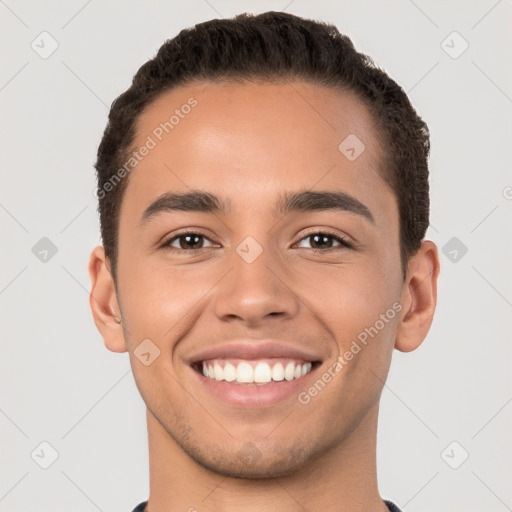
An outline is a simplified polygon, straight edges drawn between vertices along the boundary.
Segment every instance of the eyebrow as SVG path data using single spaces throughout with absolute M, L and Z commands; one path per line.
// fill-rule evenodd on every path
M 283 215 L 294 212 L 328 211 L 333 210 L 349 212 L 359 215 L 371 222 L 375 223 L 374 217 L 368 207 L 354 197 L 342 191 L 307 191 L 289 192 L 280 195 L 276 204 L 275 215 Z M 141 228 L 152 218 L 161 214 L 179 211 L 221 214 L 228 214 L 231 210 L 231 201 L 200 190 L 193 190 L 186 193 L 167 192 L 161 195 L 144 210 L 140 223 Z

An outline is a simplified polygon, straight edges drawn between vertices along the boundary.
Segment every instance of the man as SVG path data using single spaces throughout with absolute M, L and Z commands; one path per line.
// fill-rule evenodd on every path
M 395 511 L 399 508 L 379 495 L 376 471 L 376 442 L 379 402 L 394 348 L 405 352 L 417 349 L 428 333 L 435 312 L 439 263 L 436 245 L 424 238 L 429 221 L 428 130 L 400 87 L 354 48 L 350 40 L 333 26 L 284 13 L 270 12 L 202 23 L 165 42 L 155 57 L 139 69 L 130 88 L 113 103 L 96 161 L 99 207 L 103 244 L 92 251 L 89 267 L 92 284 L 90 303 L 94 319 L 109 351 L 129 353 L 135 381 L 147 407 L 151 495 L 133 512 L 194 511 Z

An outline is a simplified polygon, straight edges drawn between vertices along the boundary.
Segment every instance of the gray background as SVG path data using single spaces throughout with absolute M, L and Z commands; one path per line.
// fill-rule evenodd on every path
M 28 1 L 0 0 L 2 63 L 0 72 L 1 166 L 0 208 L 2 254 L 0 284 L 1 327 L 0 364 L 1 385 L 0 408 L 1 449 L 0 511 L 129 511 L 149 494 L 145 408 L 134 383 L 126 354 L 109 353 L 94 325 L 88 303 L 89 280 L 87 266 L 90 250 L 100 243 L 92 167 L 111 101 L 127 87 L 139 66 L 154 54 L 164 40 L 201 20 L 276 9 L 333 23 L 402 85 L 431 130 L 432 216 L 428 237 L 442 249 L 438 310 L 428 339 L 417 351 L 407 354 L 396 352 L 383 396 L 378 441 L 378 470 L 381 495 L 392 499 L 406 511 L 512 511 L 511 470 L 512 451 L 511 320 L 512 297 L 510 220 L 512 207 L 511 138 L 512 85 L 511 0 L 444 2 L 402 0 L 381 2 L 195 0 L 190 2 Z M 58 42 L 58 49 L 45 60 L 31 48 L 32 41 L 49 51 L 51 41 L 38 35 L 45 30 Z M 51 240 L 58 252 L 44 256 L 44 236 Z M 45 440 L 58 452 L 58 458 L 47 470 L 40 467 L 53 461 Z M 470 47 L 459 56 L 466 40 Z

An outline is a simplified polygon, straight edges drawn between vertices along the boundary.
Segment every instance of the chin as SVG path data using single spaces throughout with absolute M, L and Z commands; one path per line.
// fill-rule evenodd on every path
M 253 443 L 247 441 L 239 450 L 230 452 L 226 446 L 209 452 L 207 457 L 203 451 L 199 454 L 196 446 L 191 452 L 187 450 L 189 455 L 198 463 L 209 470 L 225 477 L 245 479 L 262 479 L 286 476 L 299 471 L 307 462 L 308 457 L 303 448 L 283 447 L 277 453 L 274 447 L 270 447 L 267 454 L 264 449 L 260 449 Z

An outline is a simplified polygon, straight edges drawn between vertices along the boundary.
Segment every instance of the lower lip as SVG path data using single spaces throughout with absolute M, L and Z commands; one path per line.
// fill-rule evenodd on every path
M 198 377 L 202 385 L 211 393 L 224 402 L 232 406 L 247 408 L 269 407 L 277 404 L 289 398 L 294 395 L 297 396 L 308 384 L 311 376 L 316 370 L 316 365 L 310 372 L 300 378 L 289 381 L 285 380 L 281 381 L 262 384 L 235 384 L 225 381 L 220 381 L 206 377 L 191 367 L 193 373 Z

